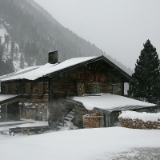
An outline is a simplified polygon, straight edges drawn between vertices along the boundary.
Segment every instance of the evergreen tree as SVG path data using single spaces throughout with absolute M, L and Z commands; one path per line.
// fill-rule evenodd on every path
M 21 55 L 20 62 L 20 68 L 23 69 L 24 69 L 24 59 L 23 55 Z
M 5 61 L 3 61 L 4 47 L 3 45 L 0 45 L 0 76 L 8 73 L 14 72 L 14 67 L 12 59 L 8 59 Z
M 0 45 L 0 62 L 1 62 L 3 58 L 2 58 L 4 53 L 4 49 L 3 45 Z
M 11 45 L 11 57 L 12 61 L 14 57 L 14 54 L 13 56 L 15 48 L 15 44 L 12 40 Z
M 28 64 L 28 66 L 31 66 L 32 63 L 31 58 L 32 53 L 31 48 L 31 44 L 28 40 L 25 45 L 24 51 L 25 55 L 25 59 Z
M 157 52 L 156 53 L 156 49 L 151 43 L 148 39 L 144 45 L 144 47 L 142 51 L 141 49 L 141 53 L 137 62 L 135 66 L 135 71 L 132 76 L 135 81 L 130 82 L 130 84 L 129 95 L 133 97 L 141 100 L 145 100 L 149 102 L 156 103 L 157 101 L 160 97 L 160 63 Z
M 7 45 L 7 50 L 8 52 L 9 42 L 10 40 L 9 35 L 5 35 L 5 42 Z
M 18 60 L 18 56 L 19 50 L 17 46 L 15 48 L 15 52 L 16 60 Z
M 3 53 L 3 47 L 4 46 L 0 45 L 0 76 L 3 75 L 3 67 L 4 67 L 2 59 Z
M 5 64 L 3 60 L 4 48 L 4 46 L 2 45 L 0 45 L 0 76 L 5 74 L 5 69 L 4 71 L 5 65 Z
M 0 35 L 0 47 L 2 44 L 2 37 Z
M 14 70 L 14 67 L 12 59 L 8 59 L 5 64 L 5 73 L 10 73 L 14 72 L 15 68 Z

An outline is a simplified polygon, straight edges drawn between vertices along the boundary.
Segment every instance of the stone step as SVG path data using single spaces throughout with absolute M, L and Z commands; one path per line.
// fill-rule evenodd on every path
M 73 114 L 72 115 L 76 113 L 74 111 L 70 111 L 72 112 L 69 112 L 69 114 Z
M 63 125 L 63 123 L 61 122 L 59 122 L 58 125 L 61 124 L 59 125 Z
M 65 119 L 71 120 L 75 117 L 65 117 Z
M 71 115 L 73 116 L 70 115 L 68 115 L 64 118 L 68 117 L 66 118 L 73 118 L 75 116 Z
M 61 123 L 59 123 L 58 126 L 63 126 L 63 124 Z
M 64 121 L 65 120 L 69 120 L 70 121 L 75 117 L 65 117 Z
M 70 119 L 65 118 L 64 121 L 70 121 Z
M 74 117 L 76 115 L 72 114 L 68 114 L 67 116 L 70 117 Z

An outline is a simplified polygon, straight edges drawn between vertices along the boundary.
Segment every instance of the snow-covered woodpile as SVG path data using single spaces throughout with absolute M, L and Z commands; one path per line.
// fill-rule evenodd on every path
M 98 114 L 94 113 L 95 114 L 87 114 L 83 116 L 83 128 L 98 128 L 100 125 L 100 116 Z
M 123 127 L 131 128 L 136 129 L 158 129 L 156 128 L 160 127 L 160 113 L 145 113 L 147 112 L 140 113 L 132 111 L 123 111 L 119 116 L 119 118 L 118 116 L 120 122 Z

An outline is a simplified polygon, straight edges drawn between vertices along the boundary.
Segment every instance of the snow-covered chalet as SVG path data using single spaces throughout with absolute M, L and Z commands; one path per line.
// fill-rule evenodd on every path
M 99 115 L 99 126 L 103 127 L 112 126 L 115 120 L 118 116 L 119 111 L 126 110 L 134 110 L 156 106 L 153 104 L 147 103 L 124 97 L 124 83 L 132 80 L 131 76 L 114 64 L 104 56 L 100 56 L 73 58 L 62 62 L 58 62 L 58 51 L 54 51 L 49 53 L 48 63 L 42 66 L 35 66 L 29 67 L 8 75 L 0 77 L 1 84 L 0 105 L 0 121 L 17 120 L 21 118 L 41 120 L 48 120 L 49 124 L 54 127 L 59 122 L 64 120 L 66 115 L 72 110 L 73 110 L 74 117 L 73 122 L 80 127 L 83 127 L 83 115 L 93 112 Z

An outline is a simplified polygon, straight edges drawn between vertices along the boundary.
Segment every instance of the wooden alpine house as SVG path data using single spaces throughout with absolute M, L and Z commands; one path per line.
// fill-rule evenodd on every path
M 18 113 L 20 118 L 23 118 L 39 120 L 48 120 L 50 126 L 54 127 L 54 126 L 60 119 L 64 118 L 69 111 L 74 110 L 75 114 L 75 118 L 73 120 L 74 123 L 80 127 L 83 127 L 83 116 L 87 114 L 91 114 L 99 116 L 99 118 L 103 123 L 101 121 L 102 126 L 109 126 L 103 118 L 110 113 L 99 115 L 101 113 L 98 108 L 91 111 L 86 109 L 82 102 L 74 100 L 73 96 L 74 97 L 83 97 L 84 95 L 91 96 L 99 95 L 100 93 L 117 95 L 124 96 L 124 83 L 132 80 L 131 76 L 117 66 L 109 60 L 104 56 L 85 57 L 73 58 L 62 62 L 58 62 L 58 51 L 54 51 L 49 53 L 48 63 L 42 66 L 35 66 L 29 67 L 12 74 L 6 76 L 0 77 L 1 83 L 1 94 L 5 95 L 10 94 L 16 95 L 16 104 L 19 109 Z M 15 103 L 10 107 L 14 107 Z M 94 106 L 97 107 L 102 107 L 100 106 Z

